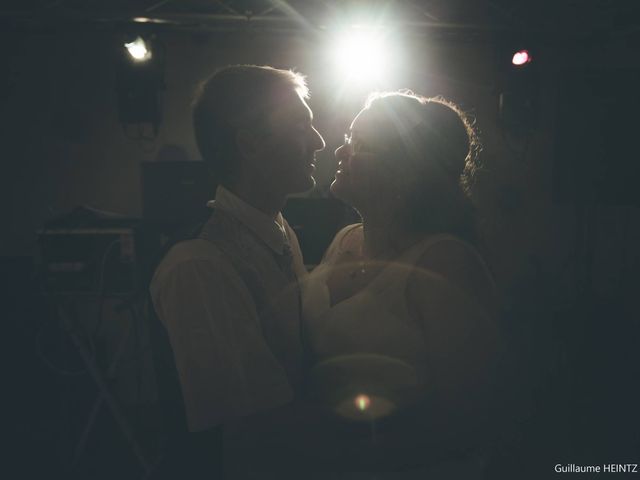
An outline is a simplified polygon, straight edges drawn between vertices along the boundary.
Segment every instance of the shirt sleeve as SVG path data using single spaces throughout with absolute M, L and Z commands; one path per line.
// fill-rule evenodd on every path
M 184 399 L 189 430 L 196 431 L 210 428 L 232 418 L 246 415 L 285 404 L 292 399 L 293 393 L 283 369 L 264 340 L 253 300 L 241 279 L 229 261 L 221 256 L 217 258 L 194 258 L 180 262 L 159 278 L 154 278 L 151 290 L 154 307 L 159 318 L 166 327 L 172 347 Z

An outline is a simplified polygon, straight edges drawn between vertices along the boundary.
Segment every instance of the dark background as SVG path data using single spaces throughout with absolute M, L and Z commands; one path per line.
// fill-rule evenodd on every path
M 521 372 L 535 387 L 533 413 L 523 420 L 514 449 L 502 451 L 490 479 L 515 471 L 523 478 L 551 478 L 554 464 L 640 463 L 638 374 L 640 201 L 638 145 L 640 8 L 632 1 L 363 1 L 286 2 L 302 17 L 281 10 L 283 2 L 252 1 L 110 2 L 45 1 L 3 2 L 0 8 L 0 85 L 1 204 L 4 228 L 0 248 L 3 285 L 2 304 L 8 385 L 4 388 L 13 461 L 7 465 L 25 478 L 76 476 L 80 478 L 141 478 L 141 473 L 107 410 L 101 409 L 78 464 L 69 472 L 76 446 L 96 394 L 94 385 L 60 323 L 51 299 L 39 292 L 37 230 L 82 204 L 135 219 L 142 217 L 141 162 L 199 160 L 191 130 L 190 103 L 195 85 L 217 67 L 232 63 L 254 63 L 295 69 L 308 75 L 316 126 L 328 144 L 318 156 L 318 187 L 305 198 L 324 199 L 336 165 L 332 153 L 367 94 L 364 90 L 344 93 L 324 50 L 335 24 L 361 20 L 359 9 L 385 13 L 403 49 L 385 89 L 409 88 L 424 95 L 443 95 L 474 114 L 483 139 L 482 164 L 474 190 L 486 245 L 486 257 L 506 298 L 505 326 L 519 348 L 531 354 L 530 370 Z M 152 34 L 163 55 L 160 123 L 156 137 L 148 124 L 141 139 L 137 125 L 122 127 L 117 93 L 123 38 L 137 32 Z M 141 437 L 152 438 L 153 385 L 141 380 L 150 360 L 144 356 L 144 332 L 136 332 L 126 341 L 125 352 L 108 381 Z M 93 352 L 100 365 L 109 364 L 132 312 L 116 312 L 117 300 L 86 298 L 79 302 L 80 318 L 86 318 L 86 331 L 97 333 Z M 534 61 L 520 70 L 510 65 L 511 55 L 519 48 L 529 48 Z M 294 210 L 301 225 L 314 219 L 313 207 Z M 163 23 L 134 23 L 135 16 L 147 16 Z

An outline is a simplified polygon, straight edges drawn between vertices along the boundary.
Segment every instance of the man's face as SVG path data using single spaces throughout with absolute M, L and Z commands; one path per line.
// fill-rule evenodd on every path
M 258 176 L 263 186 L 284 194 L 300 193 L 312 189 L 315 185 L 313 174 L 315 170 L 315 153 L 325 148 L 325 143 L 322 137 L 312 124 L 313 114 L 303 98 L 294 91 L 282 93 L 278 100 L 277 107 L 269 116 L 266 132 L 261 141 L 258 154 L 251 162 L 251 167 Z

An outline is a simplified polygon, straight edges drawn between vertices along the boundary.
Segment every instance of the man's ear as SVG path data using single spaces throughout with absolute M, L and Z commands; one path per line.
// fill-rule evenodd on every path
M 238 129 L 236 132 L 236 143 L 238 150 L 244 158 L 248 158 L 251 159 L 256 157 L 262 148 L 262 143 L 259 135 L 247 129 Z

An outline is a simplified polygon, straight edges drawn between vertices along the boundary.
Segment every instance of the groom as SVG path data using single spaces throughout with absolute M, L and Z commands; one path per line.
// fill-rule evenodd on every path
M 222 430 L 242 442 L 250 437 L 255 443 L 262 429 L 266 438 L 277 429 L 299 391 L 302 380 L 303 353 L 301 329 L 300 295 L 296 279 L 306 273 L 296 236 L 280 213 L 289 194 L 307 191 L 314 186 L 315 153 L 325 148 L 324 140 L 313 126 L 313 115 L 306 102 L 308 91 L 303 77 L 291 71 L 251 65 L 237 65 L 218 70 L 200 88 L 194 105 L 193 116 L 196 141 L 203 158 L 219 183 L 214 201 L 209 203 L 213 213 L 196 238 L 180 242 L 170 249 L 155 271 L 150 288 L 153 307 L 170 340 L 186 415 L 188 453 L 177 455 L 181 478 L 192 478 L 219 472 L 220 465 L 211 461 Z

